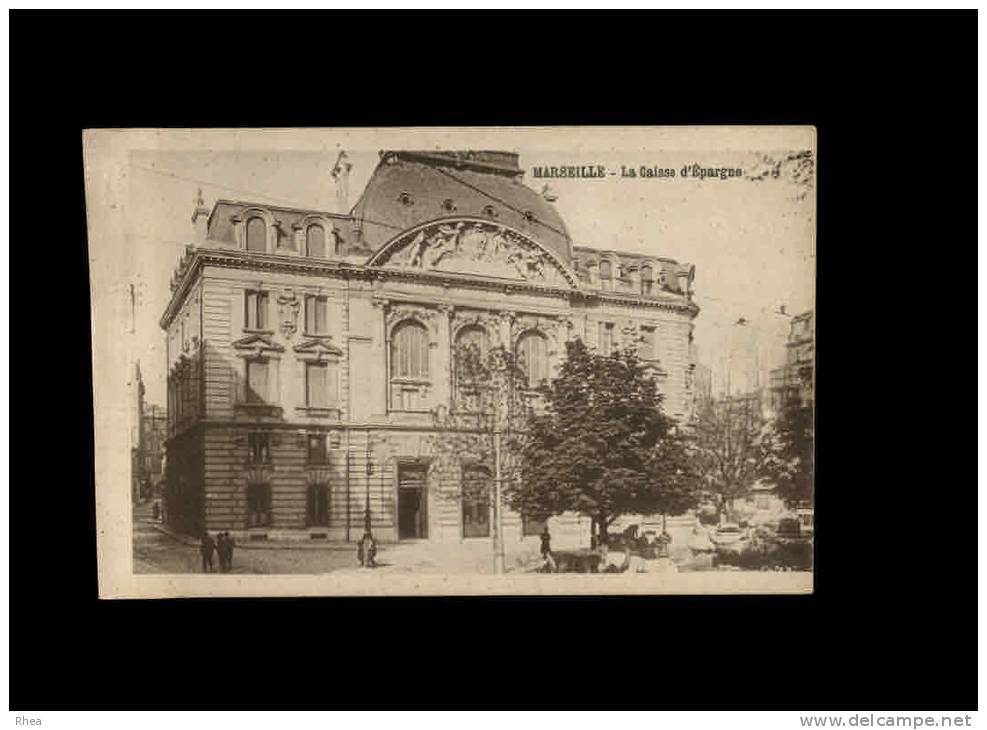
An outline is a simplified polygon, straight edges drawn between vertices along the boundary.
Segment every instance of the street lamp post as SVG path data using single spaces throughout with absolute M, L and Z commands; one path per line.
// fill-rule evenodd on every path
M 494 435 L 495 481 L 495 506 L 496 532 L 494 548 L 494 572 L 499 575 L 505 572 L 502 508 L 501 491 L 502 468 L 501 461 L 501 433 L 499 427 L 495 426 Z
M 366 457 L 366 473 L 365 510 L 364 520 L 365 522 L 365 538 L 370 537 L 372 540 L 371 518 L 370 495 L 370 479 L 374 472 L 370 439 L 368 433 Z
M 366 465 L 366 480 L 364 524 L 365 530 L 360 542 L 358 554 L 361 564 L 365 567 L 375 567 L 376 542 L 372 534 L 372 526 L 370 500 L 370 479 L 374 472 L 370 436 L 369 430 L 367 436 Z

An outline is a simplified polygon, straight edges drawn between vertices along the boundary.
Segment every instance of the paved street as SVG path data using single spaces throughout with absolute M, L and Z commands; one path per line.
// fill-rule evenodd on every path
M 490 540 L 465 540 L 456 546 L 423 541 L 379 545 L 377 558 L 380 570 L 397 573 L 433 574 L 494 574 Z M 362 570 L 358 564 L 356 546 L 333 544 L 287 544 L 236 546 L 233 574 L 321 574 L 343 570 Z M 153 524 L 149 505 L 140 505 L 135 511 L 134 554 L 134 572 L 140 574 L 155 573 L 176 574 L 201 572 L 201 559 L 198 547 L 164 532 Z M 509 572 L 529 570 L 540 562 L 535 548 L 507 545 L 506 567 Z M 710 570 L 709 556 L 690 556 L 683 538 L 672 552 L 679 571 Z M 614 553 L 613 557 L 619 563 L 624 553 Z M 214 556 L 214 566 L 218 569 L 218 557 Z
M 236 574 L 320 574 L 357 566 L 357 549 L 292 549 L 257 547 L 242 548 L 238 546 L 234 554 L 232 572 Z M 198 547 L 184 544 L 175 538 L 160 531 L 151 524 L 150 517 L 139 515 L 135 521 L 133 572 L 140 574 L 155 573 L 176 574 L 201 572 L 201 557 Z M 218 570 L 218 558 L 214 555 L 213 564 Z

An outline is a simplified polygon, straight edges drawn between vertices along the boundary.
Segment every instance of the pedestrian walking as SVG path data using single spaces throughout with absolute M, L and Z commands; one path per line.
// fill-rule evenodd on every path
M 228 552 L 226 534 L 223 532 L 219 532 L 216 539 L 216 551 L 218 558 L 220 572 L 227 573 L 227 556 Z
M 233 561 L 233 556 L 235 545 L 235 540 L 233 536 L 232 537 L 228 531 L 225 532 L 226 554 L 226 564 L 227 572 L 232 571 Z
M 551 536 L 546 523 L 540 536 L 541 546 L 541 554 L 545 562 L 545 568 L 550 572 L 557 572 L 557 566 L 551 552 Z
M 202 536 L 200 548 L 202 559 L 202 568 L 203 572 L 213 572 L 213 554 L 216 546 L 214 540 L 205 529 Z
M 376 567 L 375 557 L 377 551 L 376 542 L 371 533 L 365 532 L 361 540 L 358 545 L 358 558 L 361 565 L 368 568 Z

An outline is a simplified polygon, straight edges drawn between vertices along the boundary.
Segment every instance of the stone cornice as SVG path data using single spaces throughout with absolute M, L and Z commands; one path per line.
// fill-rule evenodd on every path
M 678 296 L 646 297 L 616 292 L 555 287 L 535 283 L 451 272 L 419 271 L 368 266 L 337 260 L 327 260 L 287 255 L 246 251 L 235 249 L 196 248 L 159 323 L 163 329 L 168 327 L 205 265 L 262 272 L 301 274 L 347 279 L 411 281 L 442 286 L 450 286 L 506 293 L 529 293 L 569 300 L 615 304 L 623 306 L 660 309 L 688 314 L 693 319 L 698 313 L 700 308 L 694 303 Z

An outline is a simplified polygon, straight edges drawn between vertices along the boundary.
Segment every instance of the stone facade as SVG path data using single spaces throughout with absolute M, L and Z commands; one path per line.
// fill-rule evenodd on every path
M 784 365 L 771 371 L 769 377 L 769 388 L 771 392 L 771 408 L 774 413 L 779 413 L 786 403 L 794 400 L 803 405 L 811 405 L 814 400 L 814 347 L 815 325 L 813 309 L 792 317 L 786 344 L 786 361 Z
M 558 368 L 568 339 L 579 337 L 598 351 L 633 343 L 650 364 L 664 394 L 666 413 L 682 421 L 689 416 L 692 400 L 691 332 L 698 309 L 692 301 L 693 268 L 670 260 L 573 246 L 561 220 L 546 200 L 522 184 L 516 156 L 508 153 L 385 153 L 363 196 L 348 216 L 220 200 L 209 212 L 198 199 L 193 219 L 199 240 L 188 248 L 172 280 L 173 297 L 160 322 L 167 337 L 168 369 L 167 516 L 173 526 L 187 532 L 228 530 L 244 539 L 290 537 L 358 541 L 368 501 L 377 539 L 466 540 L 483 537 L 484 517 L 469 512 L 462 499 L 462 480 L 492 474 L 492 463 L 467 448 L 453 460 L 436 444 L 457 436 L 437 426 L 436 413 L 454 407 L 453 347 L 467 332 L 513 349 L 526 338 L 534 338 L 548 378 Z M 583 540 L 585 531 L 578 516 L 562 517 L 549 523 L 559 545 Z M 505 540 L 538 540 L 533 525 L 505 511 Z

